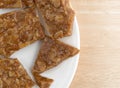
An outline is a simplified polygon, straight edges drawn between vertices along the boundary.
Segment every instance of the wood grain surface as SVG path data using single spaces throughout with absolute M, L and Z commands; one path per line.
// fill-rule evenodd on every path
M 81 35 L 81 52 L 79 64 L 76 74 L 70 88 L 120 88 L 120 0 L 71 0 L 71 3 L 73 7 L 76 12 L 76 14 L 78 21 L 80 29 Z

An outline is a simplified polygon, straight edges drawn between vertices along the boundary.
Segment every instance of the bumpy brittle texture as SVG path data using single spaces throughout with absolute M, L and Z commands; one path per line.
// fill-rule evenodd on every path
M 23 6 L 24 7 L 33 7 L 34 5 L 34 4 L 33 0 L 22 0 Z
M 53 79 L 47 78 L 42 76 L 37 73 L 32 74 L 34 75 L 35 80 L 37 84 L 40 88 L 50 88 L 51 84 L 53 83 Z
M 9 56 L 15 52 L 16 51 L 36 41 L 37 40 L 43 39 L 44 38 L 44 34 L 38 17 L 36 14 L 36 11 L 32 8 L 27 9 L 18 11 L 11 12 L 6 14 L 0 15 L 0 55 Z
M 35 2 L 38 8 L 41 15 L 45 22 L 45 25 L 44 25 L 51 37 L 58 38 L 59 38 L 71 35 L 72 33 L 72 29 L 71 29 L 73 22 L 74 16 L 74 12 L 71 8 L 69 2 L 69 0 L 35 0 Z
M 19 8 L 32 7 L 34 6 L 34 4 L 33 0 L 0 0 L 0 8 Z
M 54 67 L 60 63 L 68 58 L 73 56 L 77 54 L 79 51 L 78 49 L 64 43 L 57 40 L 55 40 L 51 38 L 47 37 L 47 39 L 46 37 L 41 47 L 37 60 L 36 60 L 33 68 L 33 72 L 36 72 L 41 73 L 49 69 Z
M 34 83 L 28 75 L 24 68 L 23 67 L 17 59 L 0 59 L 0 88 L 33 88 L 31 87 L 35 84 Z
M 0 0 L 0 8 L 21 8 L 22 6 L 22 1 L 20 0 Z

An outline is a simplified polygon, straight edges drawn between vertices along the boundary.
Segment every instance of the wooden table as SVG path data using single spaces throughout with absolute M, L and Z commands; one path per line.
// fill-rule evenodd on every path
M 70 88 L 120 88 L 120 0 L 71 0 L 71 3 L 73 7 L 76 12 L 77 17 L 80 28 L 81 36 L 81 54 L 78 69 L 76 73 L 75 77 L 72 83 Z

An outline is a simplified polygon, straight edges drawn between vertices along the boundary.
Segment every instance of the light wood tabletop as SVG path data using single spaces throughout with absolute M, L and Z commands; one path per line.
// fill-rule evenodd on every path
M 73 81 L 70 87 L 71 88 L 120 88 L 120 0 L 71 0 L 71 3 L 73 7 L 76 12 L 77 19 L 79 24 L 81 36 L 81 48 L 79 64 L 78 68 Z

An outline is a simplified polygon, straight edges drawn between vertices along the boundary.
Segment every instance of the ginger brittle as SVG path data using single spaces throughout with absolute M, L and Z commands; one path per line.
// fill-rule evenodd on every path
M 74 55 L 78 54 L 79 50 L 78 49 L 73 47 L 58 40 L 50 38 L 51 37 L 46 37 L 43 42 L 37 58 L 36 60 L 33 68 L 33 72 L 41 73 L 60 64 L 61 62 L 69 58 L 70 57 L 74 56 Z
M 29 8 L 27 9 L 21 10 L 8 13 L 0 15 L 0 55 L 9 56 L 15 52 L 16 51 L 36 41 L 44 38 L 44 33 L 40 23 L 39 18 L 36 13 L 36 10 L 33 8 Z
M 34 85 L 34 83 L 30 77 L 27 73 L 24 68 L 21 64 L 17 59 L 11 59 L 8 58 L 4 59 L 0 59 L 0 88 L 32 88 Z
M 42 17 L 44 22 L 44 26 L 47 30 L 47 32 L 49 35 L 50 36 L 54 38 L 61 38 L 66 36 L 70 36 L 72 33 L 72 27 L 75 13 L 74 12 L 71 7 L 69 3 L 69 0 L 35 0 L 35 2 L 39 11 L 39 12 Z

